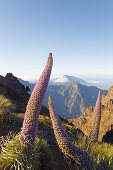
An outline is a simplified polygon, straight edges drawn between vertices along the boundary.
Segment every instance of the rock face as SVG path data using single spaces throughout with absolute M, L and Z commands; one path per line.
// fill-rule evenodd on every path
M 100 125 L 99 139 L 97 140 L 102 141 L 103 137 L 105 134 L 110 132 L 113 128 L 113 86 L 111 86 L 107 95 L 103 94 L 102 97 L 102 113 Z M 92 116 L 94 111 L 94 107 L 92 106 L 91 106 L 86 109 L 86 110 L 82 115 L 75 119 L 70 119 L 69 122 L 71 123 L 77 128 L 81 129 L 84 133 L 85 135 L 89 136 L 89 134 L 91 126 L 92 120 Z
M 102 106 L 109 110 L 109 108 L 110 110 L 112 105 L 113 107 L 113 86 L 110 87 L 107 97 L 106 95 L 103 95 L 102 98 Z

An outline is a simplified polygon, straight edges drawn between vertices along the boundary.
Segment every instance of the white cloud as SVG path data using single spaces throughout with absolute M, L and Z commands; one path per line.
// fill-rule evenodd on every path
M 56 83 L 59 82 L 67 82 L 69 80 L 67 78 L 63 77 L 59 77 L 54 80 L 52 81 Z
M 94 84 L 100 84 L 100 81 L 93 80 L 91 81 L 86 81 L 87 83 Z

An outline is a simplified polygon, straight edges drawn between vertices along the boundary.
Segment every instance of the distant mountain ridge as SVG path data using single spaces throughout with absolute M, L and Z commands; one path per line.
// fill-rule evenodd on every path
M 101 86 L 101 82 L 99 85 L 99 81 L 86 81 L 83 79 L 79 78 L 75 76 L 68 75 L 64 75 L 62 76 L 58 76 L 50 79 L 49 84 L 50 85 L 66 85 L 72 83 L 74 81 L 79 82 L 81 84 L 89 86 L 95 86 L 101 89 L 105 89 L 103 90 L 107 89 L 102 87 L 104 86 Z M 31 90 L 32 91 L 36 83 L 37 82 L 30 83 L 32 82 L 22 80 L 21 78 L 18 78 L 19 81 L 26 86 L 29 86 Z
M 64 76 L 55 77 L 50 79 L 49 84 L 50 85 L 67 85 L 75 81 L 75 82 L 79 82 L 81 84 L 89 86 L 95 86 L 101 89 L 103 89 L 103 87 L 101 87 L 98 83 L 97 85 L 95 81 L 90 82 L 92 81 L 86 81 L 82 79 L 75 76 L 67 75 L 62 75 Z M 28 81 L 23 80 L 20 78 L 17 79 L 21 82 L 19 83 L 22 83 L 25 87 L 28 86 L 29 86 L 31 90 L 32 91 L 28 93 L 32 94 L 31 93 L 34 88 L 36 83 L 34 83 L 36 82 L 32 83 Z
M 91 105 L 94 106 L 96 101 L 97 95 L 99 90 L 97 87 L 89 86 L 84 85 L 79 83 L 78 81 L 75 81 L 65 85 L 49 85 L 47 90 L 43 104 L 47 107 L 48 107 L 48 99 L 49 95 L 51 95 L 53 100 L 54 105 L 57 113 L 63 118 L 68 119 L 74 118 L 84 113 L 85 109 Z M 1 76 L 0 77 L 0 90 L 1 94 L 4 94 L 16 101 L 20 106 L 20 103 L 25 106 L 27 103 L 29 97 L 27 89 L 28 89 L 27 86 L 29 86 L 32 92 L 33 89 L 35 85 L 36 84 L 30 83 L 21 79 L 17 79 L 12 73 L 8 73 L 5 77 Z M 107 91 L 105 90 L 101 90 L 102 94 L 104 93 L 107 94 Z M 24 85 L 20 84 L 23 83 Z
M 92 86 L 88 86 L 81 84 L 77 81 L 76 81 L 69 83 L 65 85 L 49 85 L 47 90 L 43 104 L 47 107 L 48 107 L 48 99 L 49 95 L 51 95 L 53 100 L 54 105 L 57 112 L 62 118 L 69 119 L 74 118 L 84 113 L 85 109 L 91 105 L 94 106 L 95 104 L 99 89 L 99 88 Z M 30 83 L 26 81 L 25 82 L 21 80 L 21 84 L 22 82 L 25 86 L 29 86 L 31 90 L 32 91 L 35 85 L 35 84 Z M 103 93 L 107 94 L 108 91 L 106 90 L 101 90 L 102 95 Z M 72 78 L 71 81 L 73 78 L 72 76 Z M 85 82 L 84 80 L 83 82 Z
M 59 77 L 53 78 L 51 79 L 50 82 L 51 85 L 64 85 L 69 84 L 74 81 L 78 82 L 85 85 L 88 83 L 86 81 L 74 76 L 66 75 L 64 75 Z
M 60 86 L 50 85 L 48 88 L 45 97 L 43 105 L 44 104 L 47 108 L 48 106 L 48 98 L 50 94 L 52 97 L 53 102 L 56 110 L 58 114 L 62 117 L 66 119 L 74 118 L 82 114 L 86 109 L 88 107 L 91 105 L 94 106 L 95 104 L 99 89 L 99 88 L 92 86 L 88 87 L 90 86 L 83 85 L 78 82 L 73 82 L 67 85 L 58 85 Z M 108 91 L 106 90 L 101 90 L 102 95 L 103 93 L 107 94 Z

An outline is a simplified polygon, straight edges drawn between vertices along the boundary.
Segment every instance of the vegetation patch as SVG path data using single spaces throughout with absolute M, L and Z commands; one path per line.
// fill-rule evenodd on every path
M 52 162 L 52 154 L 49 148 L 49 147 L 44 139 L 42 139 L 37 136 L 35 141 L 34 144 L 30 150 L 28 149 L 23 149 L 20 144 L 19 139 L 20 136 L 18 135 L 11 139 L 13 140 L 7 141 L 2 145 L 2 149 L 0 157 L 0 170 L 6 169 L 5 170 L 13 169 L 20 170 L 20 169 L 25 170 L 25 169 L 36 170 L 36 169 L 39 170 L 42 168 L 47 169 L 51 166 Z
M 106 143 L 99 143 L 101 142 L 94 143 L 89 140 L 89 138 L 82 133 L 77 133 L 75 137 L 75 139 L 73 139 L 73 144 L 88 152 L 92 159 L 92 163 L 93 167 L 92 169 L 97 170 L 101 170 L 105 169 L 108 170 L 112 170 L 113 168 L 113 145 Z

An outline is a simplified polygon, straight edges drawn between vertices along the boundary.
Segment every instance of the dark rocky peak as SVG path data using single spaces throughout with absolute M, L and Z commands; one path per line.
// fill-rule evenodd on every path
M 17 81 L 17 77 L 16 77 L 11 73 L 7 73 L 5 77 L 5 79 L 9 80 L 13 80 Z

